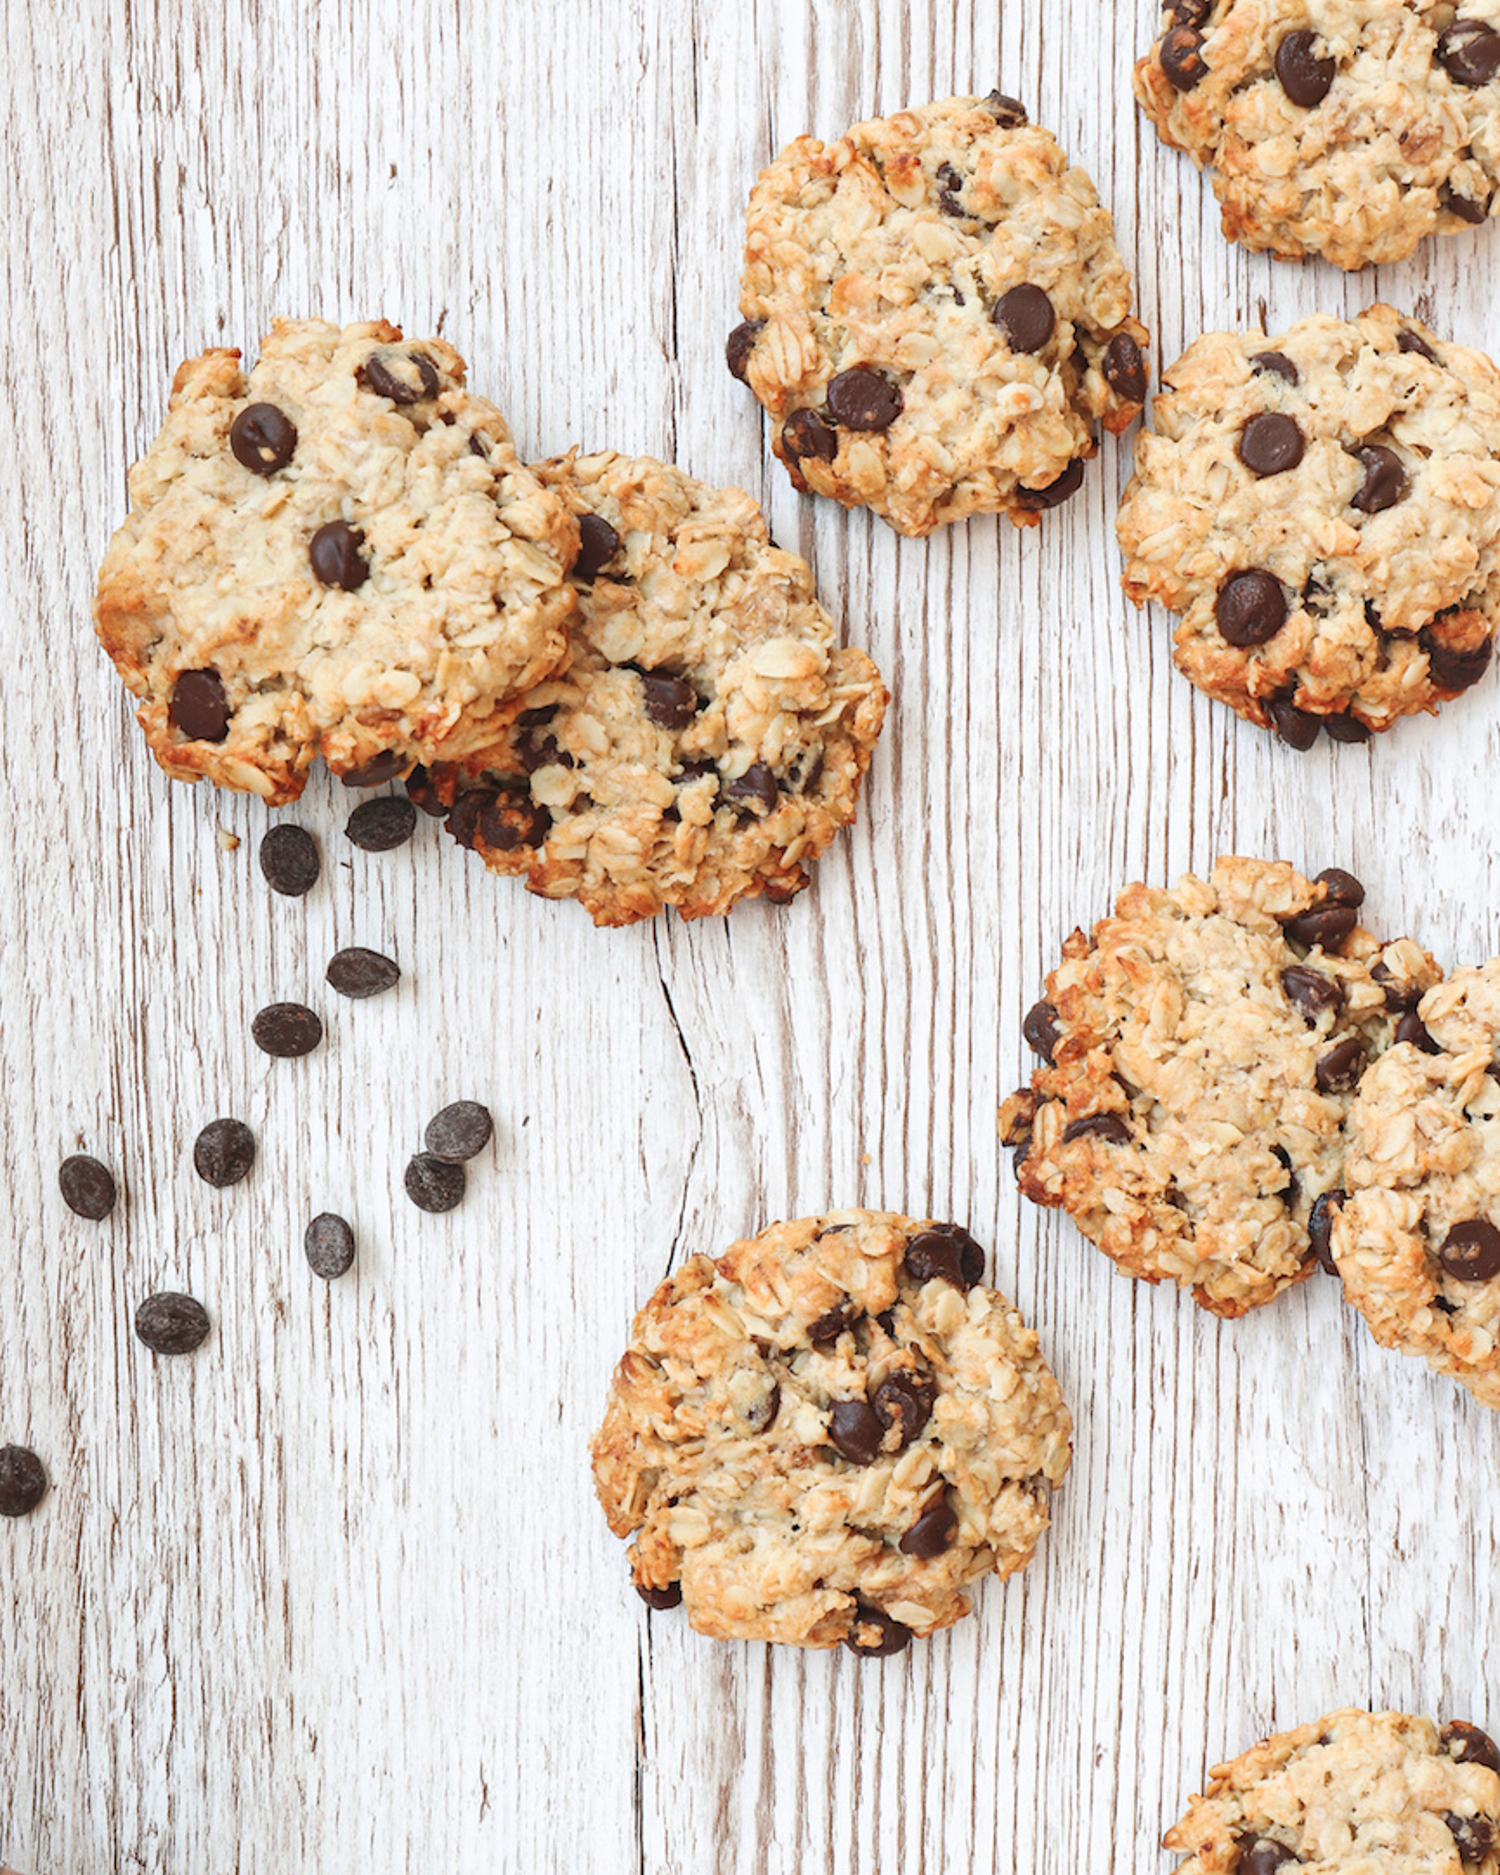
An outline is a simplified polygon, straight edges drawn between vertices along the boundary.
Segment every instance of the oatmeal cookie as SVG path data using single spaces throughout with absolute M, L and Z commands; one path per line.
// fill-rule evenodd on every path
M 1500 964 L 1500 960 L 1462 969 L 1423 997 L 1410 1018 L 1406 1040 L 1373 1065 L 1362 1083 L 1349 1119 L 1349 1151 L 1343 1182 L 1348 1194 L 1333 1216 L 1332 1250 L 1347 1295 L 1383 1346 L 1423 1356 L 1432 1368 L 1462 1382 L 1483 1404 L 1500 1409 L 1500 1062 Z
M 464 390 L 464 360 L 440 338 L 406 342 L 392 324 L 278 320 L 248 376 L 234 350 L 211 350 L 178 369 L 165 428 L 130 475 L 131 510 L 104 559 L 95 607 L 99 636 L 131 692 L 153 753 L 171 776 L 249 790 L 275 805 L 297 798 L 317 755 L 353 785 L 402 773 L 416 763 L 483 764 L 526 691 L 561 662 L 574 601 L 564 576 L 578 549 L 577 524 L 517 458 L 500 412 Z
M 1500 1875 L 1500 1751 L 1486 1734 L 1465 1720 L 1438 1727 L 1426 1718 L 1344 1709 L 1299 1729 L 1265 1739 L 1238 1758 L 1211 1770 L 1208 1791 L 1165 1836 L 1165 1847 L 1188 1858 L 1177 1865 L 1176 1875 L 1271 1875 L 1301 1867 L 1324 1875 Z
M 1155 431 L 1137 438 L 1136 469 L 1117 515 L 1126 593 L 1139 605 L 1154 598 L 1178 615 L 1174 661 L 1194 685 L 1300 749 L 1311 746 L 1321 727 L 1339 741 L 1356 741 L 1470 688 L 1488 669 L 1500 604 L 1500 371 L 1480 353 L 1444 341 L 1388 306 L 1378 304 L 1350 323 L 1316 315 L 1271 341 L 1262 334 L 1215 333 L 1197 341 L 1167 373 L 1167 390 L 1154 401 Z
M 573 579 L 580 605 L 565 669 L 533 690 L 486 778 L 456 795 L 443 774 L 424 785 L 452 802 L 448 830 L 497 872 L 523 874 L 531 891 L 579 901 L 600 925 L 627 925 L 673 905 L 684 918 L 724 912 L 740 898 L 761 895 L 785 903 L 809 882 L 808 867 L 855 814 L 856 797 L 882 723 L 888 693 L 864 652 L 839 648 L 805 561 L 772 545 L 760 509 L 743 490 L 713 488 L 651 458 L 574 454 L 536 467 L 537 476 L 577 515 L 583 542 Z
M 807 135 L 795 141 L 762 173 L 750 197 L 739 325 L 728 339 L 727 360 L 773 418 L 773 446 L 799 488 L 872 509 L 903 534 L 918 535 L 975 513 L 1004 512 L 1022 526 L 1075 493 L 1096 447 L 1094 426 L 1123 431 L 1145 401 L 1148 334 L 1131 315 L 1132 284 L 1092 182 L 1014 100 L 996 93 L 985 99 L 960 96 L 859 125 L 830 147 Z
M 1307 1277 L 1327 1253 L 1329 1194 L 1340 1187 L 1344 1120 L 1365 1062 L 1389 1044 L 1410 1004 L 1439 977 L 1433 961 L 1408 939 L 1383 946 L 1357 923 L 1364 890 L 1350 874 L 1332 869 L 1310 882 L 1284 863 L 1229 857 L 1204 881 L 1187 874 L 1172 891 L 1130 885 L 1090 936 L 1075 930 L 1023 1032 L 1045 1063 L 1001 1111 L 1006 1142 L 1019 1147 L 1020 1188 L 1034 1203 L 1062 1207 L 1125 1275 L 1190 1287 L 1199 1305 L 1222 1316 L 1239 1316 Z
M 613 1533 L 631 1540 L 632 1579 L 653 1608 L 684 1603 L 692 1626 L 706 1634 L 884 1655 L 959 1619 L 970 1607 L 966 1586 L 993 1571 L 1006 1576 L 1028 1563 L 1048 1520 L 1048 1493 L 1070 1464 L 1071 1419 L 1032 1332 L 1002 1295 L 981 1286 L 984 1253 L 964 1228 L 856 1209 L 775 1225 L 714 1261 L 700 1255 L 660 1286 L 636 1319 L 592 1450 L 596 1485 Z
M 1500 158 L 1500 0 L 1182 0 L 1169 0 L 1159 40 L 1135 68 L 1136 95 L 1164 142 L 1209 169 L 1227 238 L 1286 259 L 1318 254 L 1348 270 L 1403 259 L 1429 234 L 1467 231 L 1494 212 Z

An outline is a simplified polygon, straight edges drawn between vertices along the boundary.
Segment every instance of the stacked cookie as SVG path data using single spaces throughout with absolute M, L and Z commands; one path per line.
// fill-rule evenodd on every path
M 1071 937 L 1023 1031 L 1044 1064 L 1001 1110 L 1002 1135 L 1016 1149 L 1019 1186 L 1037 1204 L 1062 1207 L 1126 1275 L 1186 1286 L 1202 1307 L 1229 1318 L 1265 1304 L 1321 1267 L 1343 1277 L 1345 1292 L 1382 1344 L 1422 1355 L 1491 1406 L 1500 1404 L 1500 961 L 1443 978 L 1432 958 L 1407 938 L 1384 944 L 1358 923 L 1364 889 L 1347 873 L 1332 869 L 1310 882 L 1284 863 L 1226 858 L 1205 881 L 1187 875 L 1170 891 L 1128 886 L 1111 917 Z

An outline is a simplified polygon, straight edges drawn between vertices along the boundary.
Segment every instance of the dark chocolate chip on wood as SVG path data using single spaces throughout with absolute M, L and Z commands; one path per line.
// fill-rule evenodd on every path
M 1161 43 L 1160 62 L 1163 72 L 1175 88 L 1185 92 L 1194 89 L 1207 74 L 1209 68 L 1202 52 L 1203 40 L 1199 32 L 1185 25 L 1175 25 L 1167 32 Z
M 1336 67 L 1333 57 L 1318 52 L 1319 35 L 1311 30 L 1299 29 L 1283 35 L 1274 58 L 1275 70 L 1285 93 L 1292 103 L 1305 108 L 1315 107 L 1326 97 L 1334 82 Z
M 266 1053 L 277 1058 L 296 1058 L 312 1052 L 322 1040 L 323 1026 L 317 1015 L 305 1006 L 293 1003 L 276 1003 L 263 1008 L 252 1020 L 252 1039 Z
M 1029 354 L 1039 351 L 1053 334 L 1056 322 L 1055 310 L 1049 296 L 1040 287 L 1027 283 L 1012 288 L 997 301 L 992 316 L 993 321 L 1005 334 L 1012 349 L 1018 353 Z
M 1456 1280 L 1467 1283 L 1487 1282 L 1500 1274 L 1500 1230 L 1486 1218 L 1475 1218 L 1457 1224 L 1450 1230 L 1439 1254 L 1439 1260 L 1444 1270 Z
M 314 576 L 325 587 L 353 591 L 361 587 L 369 577 L 369 565 L 362 552 L 365 537 L 362 531 L 342 520 L 336 520 L 325 524 L 314 533 L 309 544 L 309 557 Z
M 356 375 L 373 392 L 403 407 L 435 397 L 439 388 L 439 375 L 430 358 L 419 350 L 402 353 L 389 349 L 371 353 Z
M 1227 643 L 1238 648 L 1253 647 L 1269 641 L 1282 629 L 1287 617 L 1286 599 L 1280 581 L 1266 569 L 1252 568 L 1233 572 L 1221 585 L 1215 604 L 1215 616 L 1219 631 Z
M 594 513 L 588 513 L 580 517 L 580 550 L 572 572 L 576 579 L 586 583 L 595 580 L 620 551 L 621 539 L 616 529 L 603 517 Z
M 966 1229 L 952 1222 L 935 1224 L 920 1232 L 908 1242 L 904 1258 L 905 1270 L 909 1279 L 919 1284 L 938 1278 L 966 1291 L 981 1280 L 984 1264 L 984 1250 Z
M 40 1459 L 30 1449 L 14 1445 L 0 1446 L 0 1517 L 15 1519 L 29 1514 L 39 1505 L 47 1490 L 47 1476 Z
M 887 429 L 902 412 L 904 401 L 901 390 L 880 373 L 866 367 L 855 367 L 840 373 L 828 384 L 826 396 L 828 407 L 836 422 L 845 428 L 863 432 L 878 432 Z
M 270 888 L 281 896 L 303 897 L 317 883 L 321 868 L 319 850 L 313 837 L 303 828 L 292 825 L 281 825 L 271 829 L 262 839 L 258 855 L 261 872 Z
M 194 1143 L 193 1164 L 199 1178 L 217 1188 L 228 1188 L 242 1181 L 252 1169 L 256 1154 L 255 1138 L 249 1127 L 242 1121 L 227 1117 L 213 1120 L 201 1130 Z
M 844 1644 L 851 1651 L 864 1657 L 874 1658 L 891 1656 L 904 1650 L 912 1638 L 911 1630 L 880 1609 L 867 1605 L 859 1605 Z
M 898 1547 L 902 1553 L 923 1560 L 933 1559 L 950 1549 L 958 1530 L 958 1518 L 945 1497 L 940 1495 L 927 1506 L 901 1539 Z
M 1129 403 L 1139 403 L 1144 400 L 1147 388 L 1147 372 L 1144 358 L 1137 342 L 1129 333 L 1120 332 L 1111 340 L 1104 354 L 1102 367 L 1105 380 L 1120 398 Z
M 65 1159 L 59 1169 L 59 1187 L 65 1203 L 76 1215 L 94 1221 L 103 1220 L 113 1209 L 117 1199 L 116 1183 L 108 1168 L 89 1155 L 74 1155 Z
M 430 1120 L 423 1136 L 428 1153 L 444 1162 L 459 1164 L 474 1158 L 489 1142 L 493 1135 L 493 1122 L 488 1109 L 476 1101 L 462 1100 L 448 1104 Z
M 1023 1020 L 1022 1029 L 1023 1038 L 1031 1049 L 1050 1064 L 1054 1061 L 1055 1050 L 1062 1033 L 1056 1007 L 1045 999 L 1034 1004 Z
M 258 476 L 268 476 L 282 468 L 292 459 L 297 443 L 297 430 L 286 414 L 274 405 L 262 402 L 249 405 L 237 414 L 230 427 L 230 447 L 235 458 L 243 466 Z
M 335 954 L 327 967 L 326 980 L 336 993 L 351 999 L 364 999 L 389 991 L 400 981 L 401 972 L 395 961 L 365 947 L 346 947 Z
M 683 1600 L 680 1584 L 675 1582 L 659 1587 L 635 1582 L 633 1586 L 641 1599 L 651 1610 L 658 1612 L 668 1611 L 679 1606 Z
M 339 777 L 343 786 L 350 789 L 377 786 L 398 778 L 401 774 L 405 765 L 403 758 L 393 751 L 384 751 L 364 763 L 343 772 Z
M 1451 1757 L 1457 1762 L 1478 1764 L 1500 1776 L 1500 1748 L 1492 1738 L 1478 1727 L 1466 1721 L 1451 1721 L 1441 1729 L 1441 1741 Z
M 884 1429 L 872 1406 L 862 1400 L 839 1400 L 832 1406 L 828 1426 L 829 1441 L 840 1454 L 851 1463 L 862 1466 L 870 1464 L 880 1452 Z
M 1322 728 L 1322 719 L 1316 714 L 1299 709 L 1289 698 L 1274 698 L 1267 701 L 1266 708 L 1273 729 L 1280 740 L 1288 746 L 1302 752 L 1312 748 Z
M 764 328 L 765 320 L 748 320 L 742 322 L 731 331 L 726 342 L 726 363 L 732 376 L 742 382 L 746 380 L 748 361 L 760 331 Z
M 450 1211 L 462 1201 L 466 1187 L 466 1175 L 461 1165 L 451 1164 L 425 1152 L 413 1156 L 405 1169 L 404 1184 L 408 1197 L 421 1210 L 435 1214 Z
M 412 839 L 417 823 L 416 808 L 410 799 L 403 796 L 383 796 L 360 803 L 352 812 L 346 824 L 346 833 L 351 842 L 364 851 L 379 852 L 394 850 Z
M 1334 713 L 1324 718 L 1323 726 L 1328 737 L 1333 741 L 1346 744 L 1359 744 L 1369 741 L 1373 733 L 1369 726 L 1350 713 Z
M 984 101 L 985 107 L 994 117 L 1001 128 L 1019 128 L 1028 124 L 1028 113 L 1026 108 L 1019 100 L 995 90 Z
M 1440 34 L 1437 47 L 1438 60 L 1456 84 L 1471 88 L 1483 87 L 1493 81 L 1500 70 L 1500 35 L 1490 23 L 1477 19 L 1457 19 Z
M 1353 874 L 1342 868 L 1332 867 L 1321 870 L 1312 882 L 1323 886 L 1325 890 L 1324 904 L 1360 908 L 1365 901 L 1366 891 L 1361 881 Z
M 171 726 L 185 739 L 218 743 L 226 738 L 231 713 L 227 695 L 218 673 L 210 668 L 182 672 L 175 682 L 168 713 Z
M 307 1227 L 304 1236 L 304 1250 L 307 1262 L 314 1274 L 327 1281 L 335 1280 L 347 1272 L 354 1262 L 356 1250 L 354 1234 L 348 1222 L 337 1214 L 323 1213 L 313 1218 Z
M 204 1307 L 193 1298 L 184 1294 L 165 1292 L 148 1297 L 137 1307 L 134 1324 L 136 1335 L 147 1348 L 159 1355 L 180 1355 L 190 1353 L 199 1347 L 209 1332 L 210 1320 Z
M 1110 1145 L 1127 1145 L 1132 1143 L 1132 1135 L 1128 1124 L 1118 1115 L 1107 1113 L 1098 1113 L 1082 1117 L 1070 1123 L 1063 1132 L 1062 1143 L 1066 1144 L 1081 1139 L 1094 1137 Z

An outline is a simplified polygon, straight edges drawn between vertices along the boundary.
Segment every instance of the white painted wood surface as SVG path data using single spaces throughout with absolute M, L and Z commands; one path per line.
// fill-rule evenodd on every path
M 1345 1701 L 1500 1721 L 1493 1677 L 1500 1417 L 1371 1343 L 1324 1281 L 1237 1325 L 1115 1276 L 1066 1223 L 1019 1206 L 995 1108 L 1029 1065 L 1018 1024 L 1063 936 L 1135 876 L 1160 881 L 1235 849 L 1358 871 L 1377 920 L 1457 962 L 1500 948 L 1493 782 L 1500 686 L 1371 746 L 1293 755 L 1194 695 L 1170 670 L 1166 622 L 1127 610 L 1111 525 L 1125 458 L 1110 443 L 1081 496 L 1030 535 L 986 521 L 917 542 L 793 495 L 720 351 L 735 308 L 741 203 L 756 170 L 790 136 L 998 80 L 1059 134 L 1111 203 L 1164 359 L 1211 325 L 1396 300 L 1462 340 L 1499 346 L 1500 235 L 1481 233 L 1369 278 L 1285 267 L 1225 247 L 1207 186 L 1142 129 L 1127 92 L 1148 9 L 1101 0 L 390 0 L 82 0 L 79 9 L 4 0 L 0 553 L 6 671 L 0 694 L 10 833 L 0 850 L 0 1142 L 10 1222 L 0 1241 L 0 1438 L 35 1445 L 54 1479 L 42 1511 L 0 1531 L 0 1858 L 33 1875 L 640 1871 L 653 1875 L 1140 1875 L 1209 1761 Z M 170 786 L 150 762 L 88 627 L 93 571 L 179 359 L 213 342 L 250 347 L 276 312 L 386 317 L 452 338 L 536 454 L 578 443 L 656 452 L 755 491 L 897 692 L 861 822 L 795 906 L 605 934 L 444 850 L 429 822 L 409 850 L 372 858 L 343 840 L 348 798 L 319 780 L 292 815 L 322 840 L 325 881 L 306 902 L 273 899 L 255 869 L 259 805 Z M 886 1664 L 709 1643 L 640 1607 L 592 1500 L 584 1450 L 632 1310 L 673 1262 L 771 1221 L 837 1203 L 968 1218 L 1047 1346 L 1079 1421 L 1076 1462 L 1036 1566 L 982 1595 L 977 1619 Z M 405 1202 L 399 1175 L 429 1113 L 460 1094 L 488 1100 L 501 1128 L 460 1212 L 431 1220 Z M 160 1285 L 201 1295 L 217 1329 L 196 1359 L 155 1364 L 129 1332 L 133 1303 Z M 248 1041 L 255 1007 L 306 994 L 328 1017 L 328 1045 L 303 1064 L 267 1062 Z M 261 1158 L 245 1187 L 212 1193 L 190 1171 L 191 1138 L 217 1112 L 251 1121 Z M 408 974 L 396 996 L 341 1004 L 320 983 L 327 956 L 350 941 L 391 950 Z M 107 1158 L 129 1198 L 102 1228 L 63 1210 L 55 1166 L 74 1149 Z M 302 1265 L 301 1228 L 322 1207 L 349 1213 L 361 1238 L 358 1274 L 326 1291 Z

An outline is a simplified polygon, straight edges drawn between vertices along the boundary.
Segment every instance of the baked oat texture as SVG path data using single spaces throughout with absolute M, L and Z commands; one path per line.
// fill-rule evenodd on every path
M 808 867 L 855 814 L 856 797 L 883 720 L 888 695 L 871 660 L 860 650 L 839 648 L 805 561 L 771 544 L 762 512 L 743 490 L 714 488 L 653 459 L 573 453 L 535 471 L 578 519 L 584 542 L 574 580 L 579 607 L 566 668 L 531 692 L 488 777 L 455 800 L 449 830 L 498 872 L 524 875 L 534 893 L 578 900 L 600 925 L 627 925 L 672 905 L 685 918 L 727 911 L 738 899 L 762 895 L 784 903 L 809 883 Z
M 1491 0 L 1227 0 L 1173 0 L 1164 10 L 1161 37 L 1135 68 L 1136 95 L 1163 140 L 1209 170 L 1227 238 L 1286 259 L 1318 254 L 1345 269 L 1400 260 L 1430 234 L 1467 232 L 1493 214 L 1500 171 L 1500 4 Z
M 1500 1867 L 1500 1761 L 1493 1740 L 1467 1721 L 1438 1727 L 1427 1718 L 1343 1709 L 1311 1724 L 1264 1740 L 1236 1759 L 1212 1769 L 1207 1794 L 1194 1799 L 1186 1815 L 1165 1835 L 1165 1847 L 1185 1857 L 1175 1875 L 1270 1875 L 1304 1868 L 1318 1875 L 1497 1875 Z
M 1127 1276 L 1180 1283 L 1205 1309 L 1231 1318 L 1270 1301 L 1316 1268 L 1325 1214 L 1317 1203 L 1341 1183 L 1345 1116 L 1366 1059 L 1389 1046 L 1400 1016 L 1439 975 L 1431 959 L 1408 939 L 1384 946 L 1356 923 L 1364 891 L 1350 875 L 1333 870 L 1310 882 L 1285 863 L 1227 857 L 1203 881 L 1186 874 L 1171 891 L 1131 884 L 1090 935 L 1075 930 L 1024 1032 L 1045 1063 L 1002 1110 L 1002 1132 L 1018 1148 L 1020 1189 L 1035 1203 L 1062 1207 Z
M 1349 1118 L 1350 1146 L 1344 1182 L 1349 1194 L 1333 1222 L 1332 1249 L 1348 1297 L 1383 1346 L 1422 1356 L 1434 1370 L 1456 1378 L 1487 1406 L 1500 1408 L 1500 1074 L 1500 959 L 1459 970 L 1423 998 L 1417 1011 L 1425 1035 L 1391 1050 L 1365 1077 Z
M 903 534 L 918 535 L 975 513 L 1005 512 L 1023 526 L 1076 491 L 1095 446 L 1094 425 L 1123 431 L 1145 401 L 1147 332 L 1131 315 L 1132 284 L 1093 184 L 1013 99 L 951 98 L 857 126 L 833 145 L 799 137 L 761 174 L 749 200 L 740 325 L 729 341 L 729 361 L 773 419 L 773 446 L 799 488 L 872 509 Z
M 631 1540 L 632 1579 L 652 1606 L 684 1602 L 692 1626 L 707 1635 L 885 1654 L 969 1612 L 968 1585 L 993 1571 L 1006 1576 L 1026 1565 L 1048 1523 L 1048 1497 L 1070 1465 L 1071 1418 L 1031 1331 L 1003 1296 L 980 1285 L 984 1253 L 962 1228 L 857 1209 L 775 1225 L 714 1261 L 699 1255 L 660 1286 L 635 1321 L 592 1452 L 597 1490 L 614 1534 Z
M 1154 400 L 1154 430 L 1137 438 L 1135 471 L 1117 514 L 1126 592 L 1138 606 L 1153 598 L 1178 615 L 1174 662 L 1197 687 L 1299 747 L 1309 747 L 1321 726 L 1339 740 L 1359 740 L 1416 711 L 1429 711 L 1476 683 L 1488 668 L 1500 603 L 1500 372 L 1483 354 L 1446 342 L 1384 304 L 1348 322 L 1316 315 L 1272 341 L 1259 332 L 1211 334 L 1196 342 L 1166 374 L 1167 389 Z
M 234 350 L 209 351 L 178 369 L 164 429 L 130 475 L 131 511 L 108 548 L 95 601 L 99 636 L 131 692 L 153 754 L 171 776 L 252 791 L 274 805 L 296 799 L 317 756 L 345 776 L 400 774 L 414 763 L 482 764 L 526 691 L 561 662 L 573 600 L 564 576 L 577 551 L 577 524 L 516 457 L 501 413 L 464 389 L 464 360 L 440 338 L 408 342 L 384 321 L 339 327 L 319 320 L 278 320 L 248 375 Z

